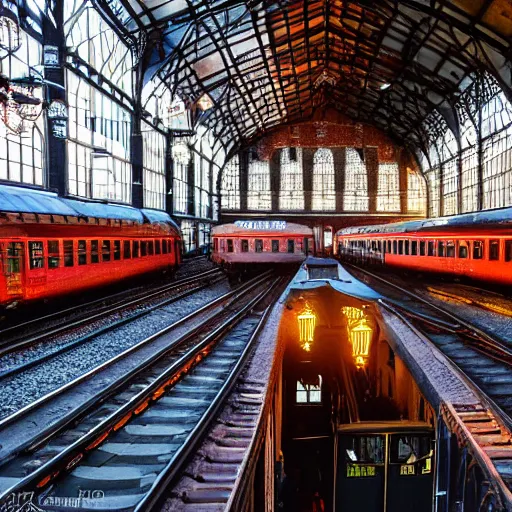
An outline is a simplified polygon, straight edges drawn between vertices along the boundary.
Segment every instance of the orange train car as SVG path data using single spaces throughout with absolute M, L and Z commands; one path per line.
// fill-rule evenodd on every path
M 248 220 L 217 226 L 212 229 L 213 245 L 212 260 L 229 269 L 254 268 L 254 266 L 272 264 L 282 265 L 299 264 L 309 255 L 314 253 L 313 231 L 309 227 L 284 221 L 266 220 Z
M 109 284 L 150 272 L 172 270 L 181 262 L 181 235 L 178 227 L 165 212 L 153 210 L 140 210 L 126 206 L 81 201 L 61 198 L 48 192 L 26 190 L 16 187 L 0 186 L 0 306 L 9 307 L 22 302 L 59 296 Z
M 512 285 L 512 208 L 499 209 L 455 216 L 374 226 L 346 228 L 339 231 L 336 236 L 336 248 L 340 259 L 361 263 L 369 263 L 424 272 L 430 272 L 470 278 L 502 285 Z

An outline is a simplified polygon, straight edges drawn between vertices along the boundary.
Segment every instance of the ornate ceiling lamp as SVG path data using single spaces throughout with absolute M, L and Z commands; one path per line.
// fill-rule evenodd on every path
M 314 340 L 314 333 L 316 322 L 316 316 L 312 310 L 307 302 L 306 302 L 304 310 L 298 315 L 299 330 L 300 336 L 300 342 L 303 349 L 308 353 L 311 349 L 311 345 Z
M 360 369 L 365 367 L 368 361 L 371 341 L 373 333 L 373 329 L 366 323 L 366 319 L 362 318 L 354 326 L 349 329 L 350 340 L 352 345 L 352 354 L 356 367 Z

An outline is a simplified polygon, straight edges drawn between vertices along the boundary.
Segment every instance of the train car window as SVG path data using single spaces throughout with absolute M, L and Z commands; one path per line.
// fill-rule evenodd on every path
M 171 254 L 173 249 L 171 240 L 167 240 L 168 246 L 168 253 Z M 176 240 L 176 246 L 178 249 L 180 242 Z
M 230 253 L 234 252 L 234 246 L 233 239 L 227 239 L 227 252 Z
M 59 267 L 60 261 L 59 241 L 48 241 L 48 269 L 55 269 Z
M 454 241 L 447 241 L 446 244 L 446 257 L 453 258 L 455 257 L 455 246 Z
M 392 464 L 411 464 L 427 457 L 431 453 L 432 445 L 431 436 L 427 434 L 392 434 L 391 436 L 389 450 L 389 462 Z
M 426 242 L 424 241 L 420 241 L 419 244 L 419 252 L 420 256 L 425 256 L 426 254 Z
M 398 254 L 398 242 L 395 240 L 393 240 L 393 254 Z
M 512 240 L 505 240 L 505 261 L 508 262 L 512 261 Z
M 79 240 L 78 243 L 78 265 L 83 265 L 87 264 L 87 258 L 86 241 L 84 240 Z
M 121 243 L 119 240 L 115 240 L 114 242 L 113 240 L 113 254 L 114 260 L 120 260 L 121 258 Z
M 146 242 L 145 240 L 140 242 L 141 256 L 142 257 L 148 256 L 147 255 L 147 240 Z
M 105 261 L 110 261 L 111 257 L 110 253 L 111 249 L 111 244 L 109 240 L 103 240 L 102 243 L 102 261 L 107 262 Z
M 294 240 L 289 239 L 287 242 L 287 252 L 290 253 L 294 253 L 295 251 L 295 244 Z
M 139 252 L 140 242 L 138 241 L 133 241 L 133 252 L 132 254 L 133 258 L 138 258 L 139 256 Z
M 388 240 L 387 243 L 387 252 L 390 253 L 392 252 L 392 244 L 391 240 Z
M 160 255 L 161 253 L 161 244 L 160 240 L 155 240 L 155 253 L 156 255 Z
M 499 256 L 499 240 L 490 240 L 489 243 L 489 260 L 495 261 L 500 259 Z
M 162 240 L 162 254 L 166 254 L 168 253 L 167 240 L 163 239 L 165 240 Z
M 124 241 L 123 244 L 123 258 L 126 259 L 131 259 L 131 242 L 129 241 Z
M 64 266 L 67 267 L 72 267 L 74 264 L 73 244 L 73 240 L 64 240 L 63 242 L 64 262 Z
M 249 252 L 249 241 L 246 239 L 242 239 L 241 242 L 241 252 Z
M 220 252 L 225 252 L 225 247 L 226 243 L 225 239 L 221 239 L 220 242 Z
M 377 248 L 378 252 L 382 252 L 382 241 L 378 241 Z M 385 242 L 384 243 L 385 245 Z
M 435 241 L 431 241 L 428 241 L 428 256 L 434 256 L 436 255 L 435 246 Z
M 24 251 L 24 244 L 19 242 L 10 242 L 7 246 L 7 273 L 21 273 L 21 259 L 23 255 Z
M 365 435 L 353 434 L 347 441 L 346 454 L 347 460 L 353 462 L 375 464 L 383 464 L 385 460 L 385 436 L 377 434 L 373 435 L 369 434 Z
M 473 259 L 483 259 L 483 250 L 484 246 L 483 245 L 483 241 L 473 241 Z
M 411 241 L 411 255 L 417 255 L 418 253 L 418 243 L 416 240 L 412 240 L 414 241 Z
M 438 244 L 438 256 L 441 257 L 445 257 L 445 242 L 441 241 L 439 241 Z
M 255 251 L 256 253 L 260 253 L 263 252 L 263 240 L 261 239 L 256 239 L 255 242 Z
M 44 268 L 44 260 L 43 241 L 37 241 L 35 242 L 29 242 L 28 246 L 29 248 L 29 253 L 30 269 L 39 269 Z
M 399 240 L 398 245 L 398 252 L 401 256 L 404 252 L 404 242 L 403 240 Z
M 405 255 L 409 255 L 410 253 L 410 242 L 411 241 L 407 240 L 405 242 Z
M 214 252 L 218 252 L 218 239 L 216 238 L 214 238 Z
M 154 242 L 155 241 L 151 240 L 147 242 L 148 251 L 148 255 L 150 256 L 154 255 Z
M 91 243 L 91 262 L 92 264 L 97 263 L 99 263 L 99 241 L 97 240 L 92 240 Z
M 279 240 L 272 240 L 271 244 L 272 250 L 272 252 L 277 253 L 279 252 Z
M 459 241 L 458 244 L 458 258 L 463 259 L 464 259 L 468 258 L 469 252 L 468 248 L 469 244 L 468 242 L 463 241 Z

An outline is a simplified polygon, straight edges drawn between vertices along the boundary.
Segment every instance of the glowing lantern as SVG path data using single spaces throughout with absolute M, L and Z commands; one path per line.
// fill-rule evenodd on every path
M 366 365 L 369 355 L 370 345 L 373 331 L 371 327 L 367 325 L 366 321 L 363 317 L 355 326 L 350 329 L 350 339 L 352 346 L 352 353 L 357 368 L 362 368 Z
M 345 316 L 347 319 L 349 324 L 353 324 L 353 323 L 358 321 L 359 320 L 363 317 L 363 310 L 360 309 L 355 307 L 349 306 L 345 306 L 343 307 L 342 308 L 342 312 Z
M 316 321 L 316 316 L 313 312 L 308 304 L 306 302 L 305 308 L 302 313 L 298 315 L 299 328 L 300 336 L 300 342 L 303 349 L 308 353 L 311 349 L 311 344 L 314 339 L 314 332 Z

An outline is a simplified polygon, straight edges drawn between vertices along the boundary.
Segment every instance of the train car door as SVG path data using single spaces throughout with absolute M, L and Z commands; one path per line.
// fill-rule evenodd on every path
M 45 294 L 46 290 L 47 274 L 45 263 L 45 243 L 41 240 L 29 241 L 27 245 L 27 258 L 25 270 L 26 272 L 25 284 L 26 298 L 35 298 Z
M 340 427 L 338 442 L 338 452 L 336 496 L 336 512 L 431 512 L 433 495 L 433 432 L 427 424 L 413 425 L 409 429 L 401 431 L 394 425 L 374 425 L 361 423 L 356 426 L 348 425 Z M 371 428 L 375 426 L 380 428 L 376 431 Z
M 5 277 L 6 287 L 6 292 L 7 302 L 11 301 L 18 300 L 23 298 L 24 276 L 24 262 L 23 258 L 24 254 L 24 242 L 9 242 L 5 244 L 3 271 Z
M 182 260 L 181 244 L 179 240 L 175 239 L 174 241 L 175 259 L 176 264 L 180 264 Z

